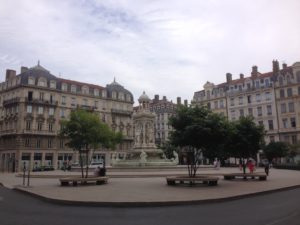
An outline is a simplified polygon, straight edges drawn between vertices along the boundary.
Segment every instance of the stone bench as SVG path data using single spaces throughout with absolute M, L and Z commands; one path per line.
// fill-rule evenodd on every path
M 201 176 L 203 177 L 197 176 L 199 177 L 167 177 L 166 180 L 168 185 L 176 185 L 176 183 L 182 184 L 187 183 L 191 185 L 198 183 L 201 183 L 206 184 L 209 186 L 216 186 L 219 178 L 215 177 Z
M 104 176 L 102 177 L 90 177 L 86 178 L 78 177 L 71 177 L 63 178 L 59 179 L 61 184 L 61 186 L 68 186 L 71 182 L 73 186 L 77 186 L 79 182 L 80 184 L 95 183 L 97 185 L 103 184 L 107 183 L 108 179 L 108 177 Z
M 250 173 L 242 174 L 244 173 L 233 173 L 229 174 L 223 174 L 225 180 L 231 180 L 237 178 L 241 178 L 245 179 L 249 178 L 254 179 L 256 178 L 262 181 L 266 180 L 267 179 L 267 175 L 266 174 Z

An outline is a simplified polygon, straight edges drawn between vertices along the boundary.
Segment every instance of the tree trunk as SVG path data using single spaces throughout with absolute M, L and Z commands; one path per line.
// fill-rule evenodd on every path
M 81 170 L 82 178 L 84 178 L 84 174 L 83 163 L 82 152 L 83 151 L 79 150 L 79 157 Z
M 87 146 L 86 151 L 86 179 L 88 177 L 88 173 L 89 163 L 89 150 Z

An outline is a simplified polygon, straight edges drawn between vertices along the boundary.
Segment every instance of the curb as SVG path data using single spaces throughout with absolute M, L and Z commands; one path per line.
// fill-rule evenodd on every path
M 83 206 L 90 207 L 148 207 L 158 207 L 175 206 L 179 206 L 198 205 L 203 204 L 220 203 L 230 201 L 238 200 L 251 197 L 260 196 L 268 194 L 300 188 L 300 185 L 296 185 L 287 187 L 270 190 L 253 193 L 240 195 L 221 198 L 215 199 L 195 200 L 187 201 L 177 201 L 155 202 L 98 202 L 78 201 L 66 200 L 49 198 L 44 196 L 21 189 L 17 188 L 13 188 L 13 190 L 22 193 L 39 199 L 43 201 L 61 205 Z

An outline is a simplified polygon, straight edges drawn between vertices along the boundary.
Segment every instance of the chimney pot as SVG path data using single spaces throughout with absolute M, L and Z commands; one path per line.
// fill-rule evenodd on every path
M 226 79 L 227 83 L 231 82 L 232 80 L 232 74 L 230 73 L 226 73 Z
M 177 97 L 177 105 L 181 105 L 181 97 Z

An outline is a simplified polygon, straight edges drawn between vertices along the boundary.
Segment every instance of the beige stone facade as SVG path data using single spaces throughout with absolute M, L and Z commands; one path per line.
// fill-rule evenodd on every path
M 284 141 L 293 144 L 299 143 L 300 135 L 300 63 L 295 63 L 291 66 L 283 64 L 281 70 L 277 60 L 273 60 L 273 71 L 266 73 L 259 73 L 256 65 L 252 67 L 251 76 L 245 77 L 242 73 L 239 78 L 233 81 L 230 73 L 226 74 L 226 82 L 218 85 L 208 82 L 204 86 L 204 90 L 199 91 L 194 93 L 192 104 L 197 105 L 204 105 L 216 112 L 225 115 L 230 120 L 235 120 L 242 116 L 246 116 L 250 115 L 254 117 L 257 124 L 262 124 L 267 132 L 266 137 L 266 142 L 275 141 Z
M 22 67 L 18 76 L 14 70 L 7 70 L 5 82 L 0 83 L 0 171 L 20 171 L 24 164 L 28 165 L 32 168 L 42 166 L 52 166 L 56 169 L 62 167 L 63 163 L 69 164 L 78 161 L 78 157 L 72 150 L 66 147 L 66 140 L 61 139 L 58 135 L 60 128 L 60 121 L 67 118 L 71 111 L 77 108 L 81 108 L 92 111 L 97 113 L 102 121 L 108 124 L 113 130 L 122 132 L 124 136 L 124 142 L 117 147 L 116 152 L 120 153 L 129 151 L 133 145 L 133 127 L 132 123 L 133 103 L 133 97 L 131 93 L 115 81 L 105 87 L 63 79 L 54 76 L 47 70 L 38 64 L 36 67 L 28 68 Z M 105 159 L 108 165 L 111 159 L 111 153 L 106 149 L 97 149 L 90 160 L 96 160 Z

